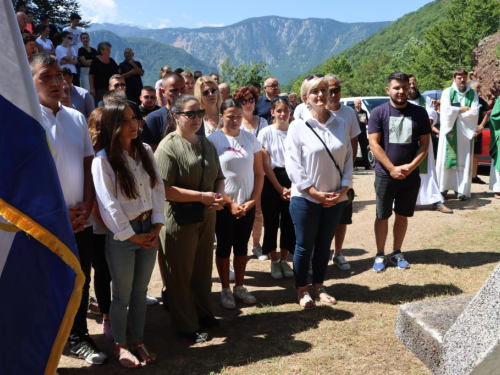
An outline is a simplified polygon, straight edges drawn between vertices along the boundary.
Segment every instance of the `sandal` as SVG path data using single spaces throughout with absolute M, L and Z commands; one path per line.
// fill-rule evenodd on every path
M 320 301 L 322 303 L 328 305 L 333 305 L 337 303 L 336 299 L 328 294 L 323 287 L 321 287 L 317 289 L 316 294 L 316 299 Z M 321 299 L 319 295 L 324 294 L 326 298 L 330 300 L 329 302 L 327 302 Z M 331 301 L 332 299 L 334 301 Z
M 134 346 L 134 350 L 138 355 L 140 359 L 141 362 L 145 362 L 147 366 L 148 365 L 157 363 L 157 358 L 156 354 L 152 353 L 149 353 L 144 343 L 141 344 L 136 346 Z M 138 351 L 141 350 L 141 352 Z
M 139 361 L 128 349 L 119 347 L 119 351 L 118 353 L 115 349 L 114 352 L 115 356 L 117 357 L 121 366 L 126 369 L 136 369 L 141 367 L 141 363 Z M 125 360 L 130 363 L 131 361 L 132 365 L 127 365 L 126 361 Z M 126 353 L 126 357 L 120 357 Z
M 314 302 L 307 291 L 303 291 L 305 292 L 300 293 L 298 299 L 299 305 L 304 309 L 312 309 L 316 307 Z M 305 300 L 305 304 L 303 305 L 301 304 L 301 300 L 303 299 Z

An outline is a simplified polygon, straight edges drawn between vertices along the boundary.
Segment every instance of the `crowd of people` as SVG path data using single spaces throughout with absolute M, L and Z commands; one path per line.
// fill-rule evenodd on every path
M 124 61 L 118 65 L 110 56 L 112 45 L 106 41 L 99 42 L 97 51 L 89 46 L 90 36 L 78 29 L 79 15 L 72 15 L 68 29 L 61 32 L 59 45 L 50 40 L 58 33 L 47 23 L 40 24 L 36 41 L 43 49 L 28 53 L 32 74 L 79 253 L 81 266 L 86 278 L 82 299 L 68 341 L 71 354 L 97 366 L 107 358 L 89 336 L 86 318 L 88 309 L 103 315 L 102 332 L 115 344 L 114 353 L 123 367 L 130 369 L 157 362 L 157 355 L 144 344 L 147 305 L 159 302 L 146 294 L 156 261 L 161 272 L 163 305 L 170 315 L 172 327 L 184 338 L 196 343 L 210 340 L 208 330 L 221 324 L 213 314 L 211 288 L 214 259 L 222 287 L 220 302 L 225 309 L 234 309 L 238 303 L 255 304 L 258 300 L 244 287 L 250 237 L 252 253 L 261 261 L 270 260 L 270 279 L 295 278 L 296 300 L 303 309 L 313 309 L 317 303 L 332 305 L 337 301 L 323 287 L 332 241 L 335 249 L 332 261 L 341 271 L 351 268 L 341 251 L 353 214 L 353 176 L 359 142 L 365 168 L 370 169 L 365 153 L 368 143 L 376 158 L 375 177 L 376 210 L 375 235 L 377 250 L 372 270 L 383 272 L 389 261 L 401 270 L 411 267 L 401 251 L 408 223 L 417 205 L 431 205 L 441 213 L 454 212 L 444 204 L 451 189 L 460 201 L 471 197 L 471 183 L 481 181 L 474 166 L 474 145 L 488 120 L 487 108 L 480 101 L 480 87 L 468 85 L 466 69 L 455 70 L 453 86 L 444 90 L 440 101 L 420 95 L 416 77 L 399 72 L 389 75 L 387 83 L 388 102 L 367 113 L 357 99 L 354 109 L 341 103 L 342 81 L 335 74 L 306 76 L 299 95 L 282 93 L 275 77 L 233 91 L 215 72 L 208 75 L 162 66 L 156 86 L 142 86 L 143 67 L 128 47 L 124 52 Z M 500 199 L 500 174 L 495 152 L 489 185 Z M 26 14 L 17 14 L 24 41 L 36 27 Z M 395 212 L 393 249 L 388 257 L 384 254 L 390 218 Z M 94 268 L 95 298 L 89 296 L 91 268 Z M 288 263 L 289 253 L 293 256 L 293 266 Z

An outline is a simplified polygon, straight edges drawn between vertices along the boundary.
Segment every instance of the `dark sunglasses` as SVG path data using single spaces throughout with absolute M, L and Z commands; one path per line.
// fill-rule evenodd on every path
M 317 74 L 315 75 L 310 75 L 305 78 L 305 80 L 309 81 L 314 78 L 316 77 L 317 78 L 321 78 L 326 76 L 322 74 Z
M 278 96 L 271 99 L 272 103 L 273 102 L 280 100 L 280 99 L 285 101 L 288 102 L 288 98 L 285 96 Z
M 241 99 L 240 102 L 242 105 L 246 105 L 248 103 L 252 104 L 256 101 L 252 98 L 248 99 Z
M 112 86 L 116 89 L 121 88 L 126 88 L 126 84 L 117 84 L 119 83 L 115 84 Z
M 197 117 L 201 119 L 203 118 L 205 114 L 205 110 L 199 110 L 197 111 L 189 111 L 177 112 L 174 114 L 180 115 L 180 114 L 184 115 L 189 119 L 195 119 L 195 117 Z
M 142 96 L 142 98 L 146 100 L 152 99 L 156 99 L 156 96 L 150 95 L 152 96 L 146 95 Z
M 329 95 L 332 95 L 332 93 L 334 94 L 338 94 L 341 90 L 341 86 L 331 89 L 329 89 Z
M 209 94 L 216 95 L 218 93 L 218 89 L 212 88 L 213 89 L 204 90 L 202 93 L 203 96 L 208 96 Z

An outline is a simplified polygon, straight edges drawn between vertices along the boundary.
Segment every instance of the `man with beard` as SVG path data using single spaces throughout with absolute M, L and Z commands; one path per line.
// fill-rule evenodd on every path
M 376 204 L 376 211 L 375 232 L 377 251 L 373 268 L 374 272 L 383 272 L 386 267 L 385 245 L 388 232 L 388 220 L 391 215 L 394 207 L 395 217 L 393 232 L 394 238 L 393 250 L 389 261 L 400 269 L 406 269 L 410 267 L 409 263 L 405 260 L 401 251 L 408 224 L 408 218 L 413 216 L 420 185 L 419 164 L 425 159 L 430 143 L 430 122 L 426 110 L 407 102 L 409 87 L 409 78 L 407 74 L 400 72 L 390 74 L 388 78 L 388 86 L 386 90 L 390 97 L 390 101 L 375 108 L 371 114 L 368 127 L 370 147 L 376 158 L 375 176 Z
M 140 99 L 141 103 L 139 110 L 141 115 L 142 121 L 146 121 L 147 117 L 150 113 L 161 108 L 156 104 L 156 98 L 155 89 L 151 86 L 144 86 L 141 91 Z
M 427 155 L 419 168 L 421 181 L 419 193 L 416 204 L 420 206 L 432 204 L 434 210 L 444 213 L 453 213 L 453 210 L 447 207 L 444 203 L 444 199 L 441 194 L 438 186 L 435 165 L 433 147 L 430 147 Z M 436 122 L 438 114 L 433 108 L 431 99 L 420 94 L 417 81 L 415 76 L 409 74 L 409 87 L 408 102 L 426 109 L 429 115 L 431 127 Z
M 454 82 L 451 87 L 447 88 L 442 92 L 441 101 L 440 135 L 436 167 L 439 188 L 445 200 L 449 189 L 454 190 L 459 200 L 463 201 L 471 196 L 472 164 L 472 140 L 476 131 L 480 107 L 477 94 L 467 83 L 468 72 L 463 67 L 454 71 L 453 78 Z

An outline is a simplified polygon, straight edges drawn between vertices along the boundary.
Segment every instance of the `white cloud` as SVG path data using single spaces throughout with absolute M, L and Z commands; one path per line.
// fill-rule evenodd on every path
M 221 27 L 226 25 L 223 23 L 210 23 L 198 22 L 197 25 L 199 27 Z
M 166 18 L 156 18 L 156 19 L 159 23 L 158 29 L 159 28 L 164 28 L 168 27 L 167 24 L 169 24 L 171 22 L 170 19 Z
M 79 3 L 82 11 L 82 16 L 84 20 L 89 20 L 94 23 L 101 23 L 105 22 L 110 23 L 116 22 L 118 19 L 118 7 L 117 3 L 113 0 L 86 0 Z

